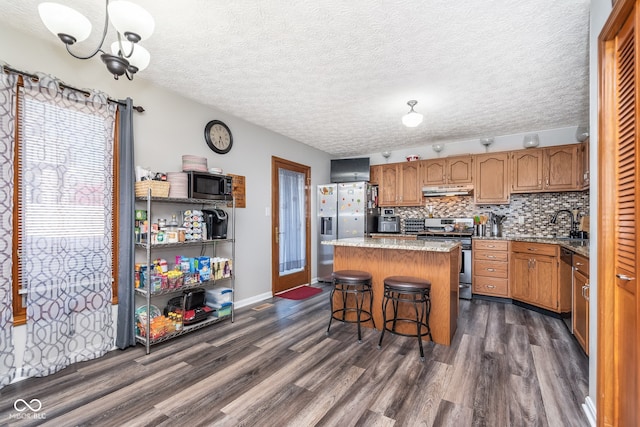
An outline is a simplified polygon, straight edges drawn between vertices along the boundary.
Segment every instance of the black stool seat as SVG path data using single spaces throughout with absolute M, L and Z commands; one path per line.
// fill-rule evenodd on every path
M 348 282 L 369 281 L 372 279 L 372 275 L 368 272 L 357 270 L 340 270 L 332 273 L 332 278 L 335 280 L 345 281 Z
M 371 311 L 371 307 L 373 302 L 372 281 L 372 275 L 368 272 L 357 270 L 339 270 L 332 273 L 332 280 L 333 288 L 330 294 L 331 315 L 326 334 L 329 335 L 330 328 L 332 320 L 334 319 L 344 322 L 357 323 L 358 329 L 358 342 L 362 342 L 361 331 L 361 323 L 371 321 L 375 329 L 375 323 Z M 342 301 L 342 308 L 334 309 L 333 302 L 336 291 L 341 295 Z M 352 294 L 355 301 L 355 307 L 348 305 L 348 296 Z M 346 312 L 354 312 L 356 315 L 354 320 L 346 318 Z M 368 296 L 369 304 L 368 310 L 364 306 L 365 296 Z
M 429 323 L 429 317 L 431 306 L 430 294 L 431 286 L 431 282 L 427 280 L 420 278 L 408 276 L 391 276 L 384 279 L 384 290 L 382 306 L 383 318 L 383 325 L 378 346 L 380 350 L 382 343 L 385 331 L 388 331 L 394 334 L 418 338 L 419 347 L 421 360 L 424 360 L 424 352 L 422 342 L 422 337 L 428 336 L 432 342 L 433 340 Z M 415 317 L 399 317 L 398 310 L 400 304 L 413 306 Z M 413 324 L 416 326 L 416 334 L 410 333 L 399 332 L 396 328 L 398 322 Z M 393 312 L 393 317 L 387 320 L 387 307 L 389 302 L 392 302 Z

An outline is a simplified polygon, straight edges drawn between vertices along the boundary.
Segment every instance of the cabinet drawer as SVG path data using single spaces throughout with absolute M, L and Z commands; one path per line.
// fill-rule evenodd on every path
M 476 260 L 500 261 L 504 262 L 508 261 L 508 252 L 504 251 L 499 251 L 477 250 L 473 250 L 473 258 Z
M 548 244 L 527 242 L 516 242 L 512 242 L 511 248 L 513 252 L 518 252 L 530 254 L 541 255 L 545 255 L 555 257 L 559 255 L 559 249 L 557 245 L 552 244 Z
M 574 254 L 573 259 L 573 266 L 576 271 L 578 271 L 587 277 L 589 277 L 589 259 L 580 255 Z
M 473 293 L 481 294 L 486 295 L 492 295 L 504 297 L 508 297 L 508 279 L 502 279 L 478 276 L 474 277 L 473 284 Z
M 508 251 L 508 241 L 494 240 L 477 240 L 473 239 L 473 250 L 483 250 L 504 251 Z
M 475 260 L 473 264 L 473 275 L 498 278 L 508 278 L 508 263 L 504 262 L 492 261 L 479 261 Z

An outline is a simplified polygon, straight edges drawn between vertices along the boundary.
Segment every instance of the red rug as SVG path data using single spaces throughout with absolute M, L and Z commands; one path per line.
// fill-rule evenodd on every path
M 305 299 L 322 292 L 322 289 L 310 286 L 301 286 L 297 288 L 292 289 L 276 295 L 277 297 L 281 297 L 286 299 L 297 300 L 301 300 Z

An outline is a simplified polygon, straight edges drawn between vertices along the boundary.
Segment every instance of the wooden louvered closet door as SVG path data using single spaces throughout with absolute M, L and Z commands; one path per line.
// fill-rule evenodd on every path
M 617 3 L 600 36 L 599 51 L 600 67 L 599 172 L 598 294 L 598 320 L 597 417 L 599 426 L 636 426 L 640 415 L 640 358 L 640 337 L 638 333 L 640 310 L 637 287 L 638 259 L 638 238 L 636 218 L 638 214 L 638 156 L 639 90 L 639 48 L 637 1 L 628 0 Z

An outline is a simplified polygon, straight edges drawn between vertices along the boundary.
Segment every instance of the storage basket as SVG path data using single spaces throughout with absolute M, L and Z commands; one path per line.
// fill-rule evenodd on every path
M 169 196 L 170 183 L 168 182 L 152 180 L 141 181 L 135 182 L 135 197 L 147 197 L 149 188 L 151 188 L 152 194 L 151 192 L 152 197 L 163 197 L 165 198 Z

